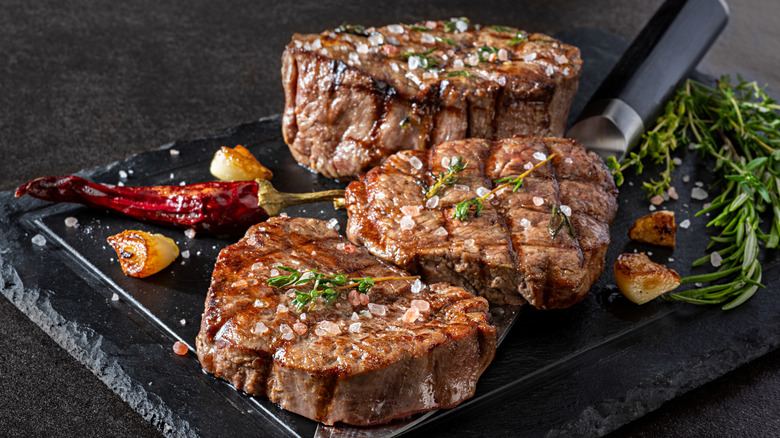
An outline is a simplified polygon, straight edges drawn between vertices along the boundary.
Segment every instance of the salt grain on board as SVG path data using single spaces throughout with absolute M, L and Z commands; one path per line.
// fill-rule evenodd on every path
M 686 229 L 690 227 L 691 223 L 690 220 L 686 219 L 681 222 L 680 221 L 679 227 L 682 228 Z
M 703 200 L 707 198 L 708 196 L 708 192 L 700 187 L 694 187 L 691 192 L 691 197 L 694 199 L 699 200 Z
M 46 244 L 46 240 L 44 236 L 40 234 L 37 234 L 31 238 L 31 242 L 35 245 L 39 246 L 43 246 Z

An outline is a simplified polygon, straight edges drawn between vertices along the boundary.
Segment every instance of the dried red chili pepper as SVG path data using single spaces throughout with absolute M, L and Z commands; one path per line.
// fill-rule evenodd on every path
M 264 180 L 229 182 L 211 182 L 179 186 L 129 187 L 95 183 L 76 176 L 69 175 L 38 178 L 21 186 L 15 192 L 16 197 L 27 195 L 46 201 L 76 203 L 92 207 L 111 210 L 144 221 L 187 228 L 200 232 L 221 235 L 243 233 L 248 227 L 279 213 L 282 208 L 297 204 L 325 201 L 333 201 L 337 205 L 343 203 L 344 190 L 338 190 L 298 194 L 277 192 L 269 182 Z

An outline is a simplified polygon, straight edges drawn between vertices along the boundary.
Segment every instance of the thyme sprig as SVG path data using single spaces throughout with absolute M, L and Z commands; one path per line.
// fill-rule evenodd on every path
M 365 26 L 361 25 L 353 25 L 344 23 L 337 27 L 334 31 L 336 33 L 348 33 L 360 36 L 365 36 L 365 37 L 369 36 Z
M 692 80 L 687 81 L 665 108 L 655 127 L 645 135 L 638 151 L 619 164 L 614 158 L 609 162 L 618 183 L 623 181 L 622 172 L 633 167 L 638 175 L 643 171 L 642 160 L 649 155 L 656 163 L 664 165 L 659 179 L 642 184 L 649 194 L 659 194 L 671 184 L 674 165 L 671 155 L 678 145 L 692 143 L 702 156 L 712 162 L 720 192 L 710 205 L 698 212 L 697 216 L 709 213 L 717 215 L 706 226 L 720 229 L 720 234 L 712 237 L 708 250 L 717 247 L 718 256 L 708 255 L 695 261 L 692 266 L 700 266 L 714 259 L 722 259 L 716 272 L 682 278 L 683 283 L 696 285 L 695 289 L 669 294 L 666 299 L 697 304 L 723 304 L 722 309 L 731 309 L 745 302 L 761 288 L 762 268 L 758 258 L 761 242 L 768 249 L 777 248 L 780 241 L 780 125 L 779 106 L 754 82 L 746 82 L 739 76 L 736 85 L 726 76 L 719 80 L 714 88 Z M 764 213 L 770 218 L 768 234 L 760 228 L 760 217 Z
M 454 175 L 464 170 L 468 164 L 468 160 L 464 163 L 461 155 L 455 160 L 451 160 L 448 165 L 447 172 L 440 172 L 435 181 L 434 184 L 429 187 L 425 187 L 423 191 L 426 200 L 438 194 L 444 186 L 456 184 L 461 178 Z
M 276 268 L 290 273 L 273 277 L 267 279 L 267 283 L 272 286 L 282 288 L 299 286 L 311 283 L 311 288 L 307 290 L 295 289 L 295 297 L 292 303 L 299 312 L 308 305 L 312 308 L 317 299 L 321 298 L 327 305 L 331 305 L 340 295 L 343 290 L 356 289 L 358 293 L 366 294 L 378 282 L 398 280 L 415 280 L 420 276 L 406 277 L 373 277 L 351 278 L 343 273 L 329 274 L 318 272 L 318 269 L 300 271 L 290 267 L 280 265 Z
M 479 216 L 483 210 L 484 206 L 484 201 L 496 193 L 513 185 L 512 193 L 516 192 L 522 186 L 523 180 L 526 176 L 555 157 L 555 152 L 529 169 L 516 177 L 507 177 L 495 180 L 494 183 L 499 185 L 482 196 L 467 199 L 457 204 L 455 212 L 453 217 L 462 221 L 469 221 L 468 214 L 473 208 L 475 213 L 475 217 Z

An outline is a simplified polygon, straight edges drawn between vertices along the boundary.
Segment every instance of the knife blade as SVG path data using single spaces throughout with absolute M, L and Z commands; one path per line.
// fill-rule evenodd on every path
M 585 106 L 566 136 L 576 140 L 605 159 L 613 155 L 619 162 L 636 145 L 645 131 L 660 114 L 665 104 L 677 88 L 693 71 L 727 23 L 730 10 L 724 0 L 667 0 L 657 11 L 626 51 Z

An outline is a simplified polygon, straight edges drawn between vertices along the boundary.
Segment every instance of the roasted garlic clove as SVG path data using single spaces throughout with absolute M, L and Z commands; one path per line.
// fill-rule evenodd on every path
M 223 181 L 248 181 L 259 179 L 270 180 L 273 176 L 272 172 L 261 164 L 243 145 L 238 145 L 232 149 L 223 146 L 215 154 L 210 166 L 210 171 L 213 176 Z
M 117 253 L 123 272 L 128 275 L 140 278 L 144 278 L 160 271 L 172 263 L 179 256 L 179 249 L 173 240 L 160 234 L 152 234 L 144 231 L 126 230 L 121 233 L 108 237 L 107 240 Z
M 674 212 L 664 210 L 651 213 L 639 219 L 633 224 L 629 230 L 629 238 L 638 242 L 648 243 L 656 245 L 674 247 L 675 245 L 676 226 Z
M 680 285 L 680 277 L 675 271 L 664 266 L 653 262 L 643 253 L 635 253 L 633 254 L 621 254 L 613 266 L 616 284 L 625 297 L 637 304 L 643 304 L 663 294 L 676 288 Z

